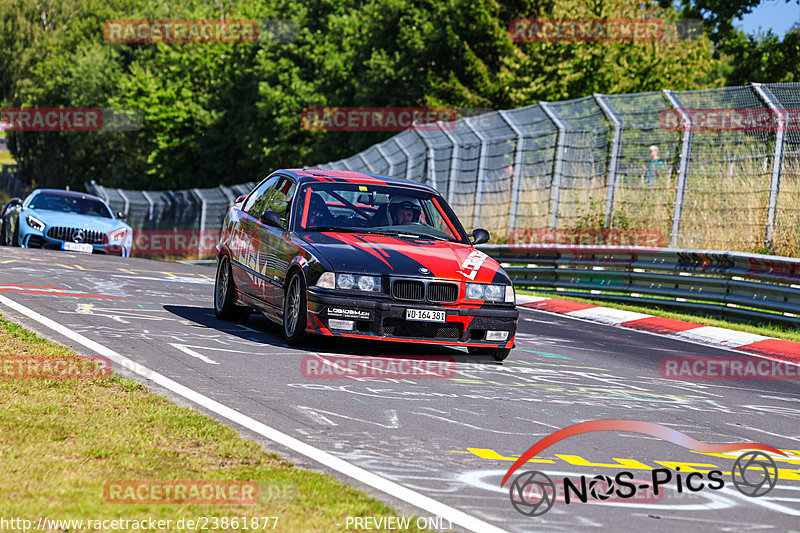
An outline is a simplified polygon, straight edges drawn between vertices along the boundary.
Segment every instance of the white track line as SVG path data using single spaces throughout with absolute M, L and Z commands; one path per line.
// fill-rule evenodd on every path
M 478 532 L 505 533 L 502 529 L 368 471 L 345 461 L 253 419 L 147 368 L 116 352 L 0 294 L 0 303 L 26 316 L 48 328 L 84 346 L 99 355 L 107 357 L 117 364 L 172 392 L 260 435 L 307 457 L 329 468 L 387 494 L 472 531 Z

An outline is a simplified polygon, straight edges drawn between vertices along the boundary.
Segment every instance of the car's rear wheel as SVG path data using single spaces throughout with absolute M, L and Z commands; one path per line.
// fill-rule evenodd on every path
M 230 262 L 228 256 L 224 256 L 219 260 L 216 277 L 214 296 L 214 306 L 215 314 L 219 319 L 229 321 L 242 321 L 246 320 L 250 313 L 250 309 L 236 304 L 235 286 L 234 285 Z
M 5 233 L 6 231 L 5 222 L 5 218 L 3 217 L 4 218 L 0 218 L 0 246 L 4 246 L 7 244 L 6 241 L 6 237 Z M 0 212 L 4 212 L 4 209 Z
M 473 355 L 484 355 L 493 357 L 497 361 L 502 361 L 506 359 L 510 353 L 511 349 L 507 348 L 499 348 L 477 347 L 468 347 L 468 352 Z
M 283 324 L 284 336 L 288 344 L 293 345 L 299 345 L 302 341 L 305 334 L 305 330 L 307 323 L 307 301 L 306 284 L 303 275 L 298 271 L 294 271 L 290 276 L 286 286 L 284 297 L 284 303 Z

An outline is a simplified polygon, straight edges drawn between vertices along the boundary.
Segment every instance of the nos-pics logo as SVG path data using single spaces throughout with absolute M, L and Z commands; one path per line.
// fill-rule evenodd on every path
M 558 499 L 567 504 L 580 502 L 587 503 L 590 497 L 595 500 L 604 501 L 612 498 L 625 500 L 635 498 L 638 492 L 646 491 L 658 497 L 661 488 L 673 482 L 678 493 L 705 490 L 718 490 L 724 487 L 725 480 L 721 471 L 681 473 L 678 466 L 674 475 L 671 469 L 660 468 L 652 470 L 650 480 L 636 480 L 633 473 L 624 471 L 617 473 L 614 477 L 600 476 L 559 479 L 561 487 L 542 471 L 528 471 L 518 474 L 509 486 L 509 496 L 512 506 L 523 515 L 534 517 L 544 515 Z M 599 420 L 569 426 L 544 438 L 532 446 L 512 465 L 501 482 L 501 488 L 521 466 L 551 445 L 570 436 L 597 431 L 622 431 L 644 434 L 676 444 L 688 449 L 706 453 L 724 453 L 739 450 L 760 450 L 786 456 L 782 451 L 766 445 L 755 443 L 716 444 L 699 441 L 676 430 L 655 423 L 629 420 Z M 731 473 L 731 480 L 735 488 L 745 496 L 758 497 L 766 495 L 775 487 L 778 477 L 778 469 L 773 459 L 765 453 L 757 451 L 747 451 L 737 458 Z

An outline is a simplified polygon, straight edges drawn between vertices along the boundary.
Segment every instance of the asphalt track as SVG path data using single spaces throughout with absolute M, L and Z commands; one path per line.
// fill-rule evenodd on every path
M 733 352 L 654 335 L 582 321 L 528 309 L 521 310 L 516 348 L 502 365 L 476 358 L 455 349 L 355 341 L 312 340 L 303 350 L 286 347 L 277 328 L 256 315 L 243 325 L 217 321 L 212 311 L 213 269 L 202 266 L 2 247 L 0 251 L 0 294 L 174 381 L 291 437 L 489 524 L 508 531 L 672 531 L 678 528 L 708 531 L 800 531 L 800 387 L 797 380 L 688 382 L 661 379 L 658 362 L 666 356 L 734 356 Z M 726 483 L 723 489 L 677 493 L 674 478 L 658 501 L 620 501 L 558 502 L 544 515 L 531 518 L 515 512 L 500 481 L 515 459 L 542 437 L 569 425 L 597 419 L 626 419 L 660 423 L 704 442 L 756 442 L 795 452 L 793 458 L 779 460 L 780 477 L 774 490 L 761 498 L 749 498 L 732 487 L 729 474 L 736 456 L 700 454 L 661 439 L 625 432 L 598 432 L 571 437 L 554 445 L 516 472 L 539 469 L 552 477 L 610 475 L 629 469 L 640 480 L 651 480 L 651 468 L 681 467 L 681 472 L 723 470 Z M 302 376 L 301 360 L 308 355 L 450 355 L 456 359 L 456 374 L 448 379 L 312 379 Z M 331 473 L 396 506 L 400 513 L 427 517 L 433 514 L 324 466 L 150 382 L 151 389 L 168 395 L 237 427 L 244 434 L 302 466 Z M 0 312 L 27 327 L 89 355 L 86 347 L 3 304 Z

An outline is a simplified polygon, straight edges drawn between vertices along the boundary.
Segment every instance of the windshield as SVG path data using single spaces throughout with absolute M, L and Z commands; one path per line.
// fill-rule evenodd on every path
M 63 195 L 48 193 L 39 193 L 29 201 L 28 208 L 34 209 L 55 211 L 108 218 L 114 218 L 109 210 L 103 202 L 92 198 L 80 196 Z
M 467 240 L 462 228 L 452 211 L 441 197 L 429 192 L 395 186 L 349 183 L 321 183 L 307 185 L 298 196 L 298 229 L 302 231 L 351 231 L 438 239 L 463 242 Z

